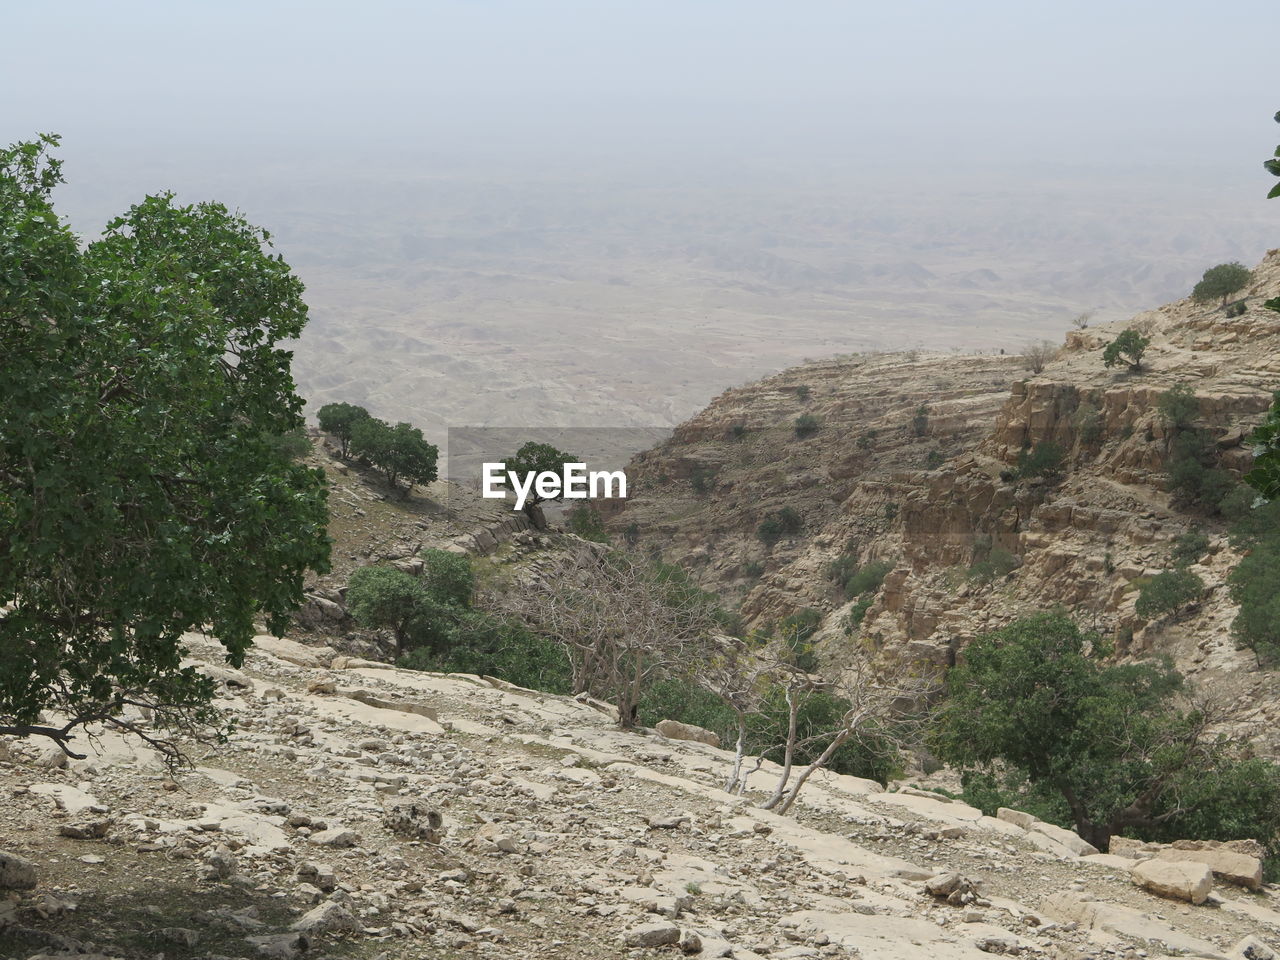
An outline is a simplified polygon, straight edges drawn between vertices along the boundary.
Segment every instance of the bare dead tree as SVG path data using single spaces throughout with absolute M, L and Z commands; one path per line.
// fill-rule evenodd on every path
M 1034 374 L 1038 374 L 1042 372 L 1050 361 L 1056 358 L 1058 351 L 1058 347 L 1050 341 L 1043 340 L 1027 345 L 1022 355 L 1024 366 Z
M 719 628 L 706 594 L 673 578 L 639 556 L 616 550 L 603 555 L 588 554 L 577 569 L 564 573 L 557 582 L 545 588 L 524 590 L 508 598 L 508 608 L 526 622 L 531 629 L 561 644 L 569 657 L 574 693 L 589 693 L 615 703 L 623 729 L 635 726 L 637 704 L 649 684 L 659 676 L 684 673 L 706 653 L 711 635 Z
M 1073 318 L 1072 323 L 1076 328 L 1081 330 L 1086 329 L 1089 325 L 1093 316 L 1093 311 L 1083 311 Z
M 827 765 L 842 746 L 862 739 L 883 738 L 898 746 L 907 744 L 923 722 L 923 706 L 936 686 L 936 679 L 930 673 L 908 669 L 905 664 L 895 664 L 891 669 L 861 656 L 840 668 L 834 680 L 828 680 L 812 675 L 780 661 L 775 669 L 788 707 L 788 728 L 783 747 L 782 770 L 774 790 L 760 807 L 783 814 L 789 812 L 807 781 Z M 822 691 L 838 698 L 846 706 L 843 713 L 830 728 L 799 737 L 798 722 L 800 711 L 807 698 Z M 809 753 L 816 748 L 820 752 L 796 773 L 796 756 L 802 752 Z
M 758 713 L 772 683 L 771 675 L 776 665 L 764 650 L 754 649 L 740 638 L 717 636 L 712 639 L 707 655 L 698 665 L 692 678 L 695 683 L 718 698 L 731 709 L 735 717 L 736 737 L 733 766 L 724 788 L 728 793 L 742 795 L 752 771 L 744 772 L 750 718 Z M 758 757 L 755 770 L 762 766 L 764 758 Z

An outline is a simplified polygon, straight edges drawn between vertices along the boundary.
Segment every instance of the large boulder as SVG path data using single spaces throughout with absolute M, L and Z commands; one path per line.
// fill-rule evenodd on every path
M 1262 889 L 1263 862 L 1255 857 L 1221 848 L 1182 849 L 1175 847 L 1160 850 L 1155 859 L 1167 861 L 1189 861 L 1206 864 L 1215 876 L 1225 881 L 1254 890 Z
M 719 736 L 710 730 L 694 725 L 668 719 L 664 719 L 657 724 L 655 728 L 660 735 L 669 739 L 704 743 L 718 748 L 722 745 Z
M 1145 861 L 1136 865 L 1131 872 L 1131 876 L 1136 884 L 1160 896 L 1188 901 L 1196 905 L 1204 903 L 1213 887 L 1213 875 L 1209 867 L 1202 863 L 1190 861 L 1169 861 L 1156 859 Z
M 36 888 L 37 880 L 37 870 L 35 864 L 16 855 L 0 851 L 0 890 L 24 890 Z

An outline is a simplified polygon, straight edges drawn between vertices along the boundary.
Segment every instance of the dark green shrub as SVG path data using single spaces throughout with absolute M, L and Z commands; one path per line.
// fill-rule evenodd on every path
M 443 641 L 436 648 L 423 646 L 410 651 L 397 661 L 400 666 L 411 669 L 492 676 L 523 687 L 558 694 L 571 693 L 571 670 L 565 651 L 559 644 L 533 633 L 517 621 L 476 610 L 457 612 L 442 633 Z
M 763 573 L 765 569 L 765 565 L 759 561 L 751 561 L 743 565 L 743 574 L 746 578 L 753 579 L 758 579 Z
M 1002 547 L 992 547 L 986 557 L 974 563 L 968 568 L 967 575 L 970 580 L 977 583 L 988 584 L 1006 576 L 1018 566 L 1018 560 L 1016 556 Z
M 859 436 L 856 442 L 859 449 L 867 450 L 873 447 L 878 435 L 877 430 L 871 429 Z
M 1199 415 L 1199 402 L 1191 386 L 1184 382 L 1176 385 L 1162 395 L 1158 401 L 1158 410 L 1163 420 L 1176 431 L 1186 431 Z
M 809 399 L 811 392 L 811 388 L 807 385 L 801 385 L 796 387 L 795 392 L 798 399 L 802 401 L 806 401 Z
M 1130 371 L 1137 371 L 1141 369 L 1141 362 L 1146 350 L 1150 344 L 1150 339 L 1133 329 L 1126 329 L 1113 341 L 1105 347 L 1103 355 L 1104 365 L 1109 368 L 1126 362 Z
M 862 566 L 847 579 L 844 585 L 846 598 L 851 599 L 856 596 L 878 591 L 888 573 L 893 570 L 894 564 L 887 560 L 873 560 Z
M 565 513 L 566 530 L 586 540 L 602 543 L 610 543 L 610 538 L 598 510 L 592 505 L 588 503 L 582 503 L 575 506 Z
M 742 440 L 746 435 L 749 429 L 743 424 L 736 424 L 731 427 L 730 433 L 735 440 Z
M 717 472 L 714 468 L 706 467 L 697 467 L 692 470 L 690 479 L 691 487 L 695 494 L 702 495 L 708 492 L 714 485 Z
M 935 448 L 930 450 L 926 456 L 925 463 L 925 468 L 929 470 L 934 470 L 941 466 L 945 461 L 945 457 L 939 449 Z
M 272 435 L 268 438 L 268 443 L 277 454 L 289 460 L 297 460 L 311 453 L 312 449 L 311 442 L 304 427 L 300 426 L 284 433 Z
M 1246 302 L 1242 300 L 1231 304 L 1226 307 L 1224 312 L 1227 317 L 1238 317 L 1244 315 L 1247 311 L 1247 306 Z
M 868 594 L 863 596 L 851 606 L 847 614 L 843 625 L 846 636 L 852 635 L 854 631 L 862 622 L 869 607 L 873 604 L 875 599 L 873 595 Z
M 795 509 L 788 506 L 767 515 L 761 522 L 757 529 L 757 536 L 764 544 L 773 545 L 783 538 L 797 534 L 803 529 L 803 519 Z
M 929 423 L 929 409 L 927 405 L 922 404 L 917 408 L 916 412 L 911 421 L 911 429 L 914 436 L 918 438 L 922 438 L 927 434 Z
M 1179 535 L 1174 541 L 1171 551 L 1170 559 L 1177 567 L 1188 566 L 1197 562 L 1207 552 L 1210 545 L 1209 538 L 1198 528 L 1194 528 Z
M 1088 403 L 1084 403 L 1077 409 L 1074 419 L 1078 437 L 1081 443 L 1086 446 L 1093 446 L 1101 440 L 1104 432 L 1104 422 L 1098 407 Z
M 804 414 L 795 419 L 794 426 L 795 435 L 799 438 L 805 438 L 810 436 L 818 431 L 820 424 L 818 418 L 810 414 Z
M 1135 610 L 1138 615 L 1146 620 L 1174 613 L 1203 594 L 1205 586 L 1202 580 L 1190 570 L 1181 569 L 1165 570 L 1153 577 L 1141 587 Z
M 1041 478 L 1051 481 L 1057 479 L 1061 474 L 1065 457 L 1062 447 L 1053 441 L 1041 441 L 1031 448 L 1022 450 L 1019 455 L 1016 468 L 1019 478 Z

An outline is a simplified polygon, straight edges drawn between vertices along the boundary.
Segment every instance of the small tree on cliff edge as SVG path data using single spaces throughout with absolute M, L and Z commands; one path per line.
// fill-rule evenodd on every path
M 513 456 L 506 460 L 506 469 L 519 475 L 550 473 L 561 474 L 566 463 L 581 462 L 572 455 L 556 448 L 550 444 L 530 441 L 522 445 Z M 523 508 L 532 523 L 541 515 L 535 508 L 541 503 L 561 499 L 562 493 L 551 497 L 545 497 L 538 493 L 535 486 L 531 487 Z
M 317 419 L 320 429 L 337 439 L 340 445 L 340 455 L 345 459 L 348 454 L 353 431 L 356 423 L 370 418 L 369 412 L 363 407 L 343 402 L 326 404 L 317 411 Z
M 211 679 L 183 665 L 182 633 L 202 629 L 226 648 L 228 662 L 239 665 L 263 616 L 273 632 L 282 632 L 301 600 L 304 573 L 328 570 L 324 473 L 291 462 L 276 439 L 304 425 L 284 343 L 300 335 L 307 315 L 300 282 L 281 258 L 269 252 L 269 235 L 216 203 L 180 207 L 168 193 L 148 198 L 108 224 L 102 238 L 83 247 L 53 209 L 49 194 L 61 180 L 58 161 L 47 155 L 59 139 L 45 136 L 0 151 L 0 382 L 5 386 L 0 411 L 0 734 L 48 736 L 64 749 L 79 727 L 97 723 L 142 736 L 172 761 L 182 758 L 166 729 L 192 729 L 213 720 Z M 59 715 L 53 723 L 40 722 L 45 710 Z
M 1253 273 L 1240 262 L 1231 262 L 1217 265 L 1206 270 L 1201 279 L 1194 288 L 1192 294 L 1193 299 L 1200 302 L 1211 300 L 1220 297 L 1222 306 L 1226 305 L 1228 296 L 1243 289 L 1252 281 Z
M 1126 362 L 1130 370 L 1135 372 L 1141 369 L 1142 359 L 1151 340 L 1134 329 L 1126 329 L 1105 348 L 1103 356 L 1104 364 L 1108 369 Z

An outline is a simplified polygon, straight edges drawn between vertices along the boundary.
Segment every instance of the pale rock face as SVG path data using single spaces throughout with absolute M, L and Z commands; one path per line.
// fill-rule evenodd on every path
M 714 732 L 698 726 L 668 719 L 664 719 L 657 724 L 655 728 L 659 734 L 668 739 L 688 741 L 704 743 L 717 748 L 721 746 L 720 739 Z
M 1261 890 L 1263 867 L 1262 861 L 1255 857 L 1225 849 L 1192 849 L 1173 848 L 1161 850 L 1155 857 L 1161 860 L 1184 860 L 1206 864 L 1217 878 L 1253 890 Z
M 625 945 L 635 947 L 658 947 L 671 945 L 679 943 L 681 938 L 681 930 L 675 923 L 657 921 L 638 925 L 628 930 L 622 938 Z
M 34 889 L 37 883 L 37 870 L 36 865 L 17 855 L 0 851 L 0 890 L 25 890 Z
M 1213 888 L 1213 874 L 1209 867 L 1201 862 L 1150 860 L 1137 864 L 1130 873 L 1134 882 L 1145 889 L 1164 897 L 1185 900 L 1197 905 L 1204 903 Z

